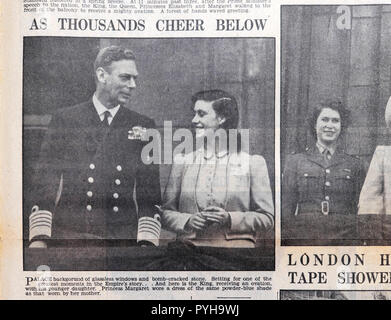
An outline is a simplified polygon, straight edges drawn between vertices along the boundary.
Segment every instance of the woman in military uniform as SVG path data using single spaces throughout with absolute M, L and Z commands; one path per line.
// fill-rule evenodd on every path
M 362 165 L 359 159 L 344 152 L 339 143 L 349 123 L 349 113 L 339 101 L 327 101 L 314 108 L 313 114 L 309 120 L 309 128 L 316 142 L 304 152 L 288 156 L 286 160 L 282 183 L 282 209 L 283 229 L 290 226 L 288 220 L 296 216 L 310 216 L 315 224 L 318 216 L 337 215 L 349 215 L 357 213 L 357 205 L 364 174 Z

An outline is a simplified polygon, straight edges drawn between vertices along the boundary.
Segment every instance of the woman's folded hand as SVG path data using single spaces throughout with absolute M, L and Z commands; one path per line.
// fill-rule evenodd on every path
M 212 223 L 217 223 L 223 226 L 227 226 L 230 225 L 230 217 L 229 213 L 222 208 L 214 206 L 209 206 L 203 210 L 202 215 L 206 220 Z
M 185 230 L 190 230 L 201 231 L 205 229 L 209 224 L 206 219 L 206 218 L 203 217 L 202 213 L 196 213 L 192 215 L 191 216 L 185 226 Z

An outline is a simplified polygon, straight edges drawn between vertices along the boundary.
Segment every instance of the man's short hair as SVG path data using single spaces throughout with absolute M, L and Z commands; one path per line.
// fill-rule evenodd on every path
M 345 133 L 346 129 L 350 124 L 350 111 L 346 109 L 346 108 L 340 100 L 333 100 L 329 99 L 322 101 L 317 105 L 316 105 L 311 115 L 308 119 L 308 124 L 310 132 L 316 141 L 317 137 L 316 128 L 316 123 L 319 116 L 323 109 L 329 108 L 339 113 L 341 121 L 341 137 Z
M 191 100 L 192 102 L 192 110 L 196 102 L 200 100 L 209 102 L 213 102 L 212 106 L 217 115 L 226 118 L 225 122 L 223 123 L 221 127 L 226 130 L 233 129 L 237 129 L 238 125 L 239 117 L 238 107 L 237 102 L 234 96 L 222 90 L 210 90 L 198 92 L 192 96 Z
M 104 69 L 110 66 L 112 62 L 123 60 L 135 60 L 135 56 L 133 52 L 129 49 L 119 46 L 111 46 L 103 48 L 99 51 L 99 52 L 95 60 L 94 65 L 94 71 L 95 71 L 100 67 L 104 68 Z

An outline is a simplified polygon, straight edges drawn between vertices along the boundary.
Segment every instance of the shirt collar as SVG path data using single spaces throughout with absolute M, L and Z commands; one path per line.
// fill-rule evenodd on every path
M 99 100 L 96 96 L 96 94 L 94 94 L 92 100 L 95 108 L 98 114 L 102 121 L 103 115 L 104 117 L 104 112 L 109 111 L 113 120 L 120 107 L 120 105 L 117 105 L 116 107 L 109 109 L 104 106 Z
M 227 150 L 218 152 L 217 154 L 210 152 L 207 151 L 203 149 L 201 152 L 202 152 L 202 155 L 205 160 L 210 160 L 215 158 L 220 159 L 224 158 L 228 156 L 228 152 Z
M 323 154 L 325 150 L 328 150 L 332 156 L 335 152 L 335 147 L 331 146 L 332 147 L 328 147 L 324 145 L 318 141 L 317 140 L 316 145 L 320 153 Z

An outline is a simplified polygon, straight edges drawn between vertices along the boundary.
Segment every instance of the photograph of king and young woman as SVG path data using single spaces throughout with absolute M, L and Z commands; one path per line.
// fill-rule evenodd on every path
M 24 45 L 23 124 L 24 270 L 35 270 L 43 264 L 53 270 L 274 270 L 274 104 L 275 42 L 273 38 L 226 38 L 124 39 L 25 37 Z

